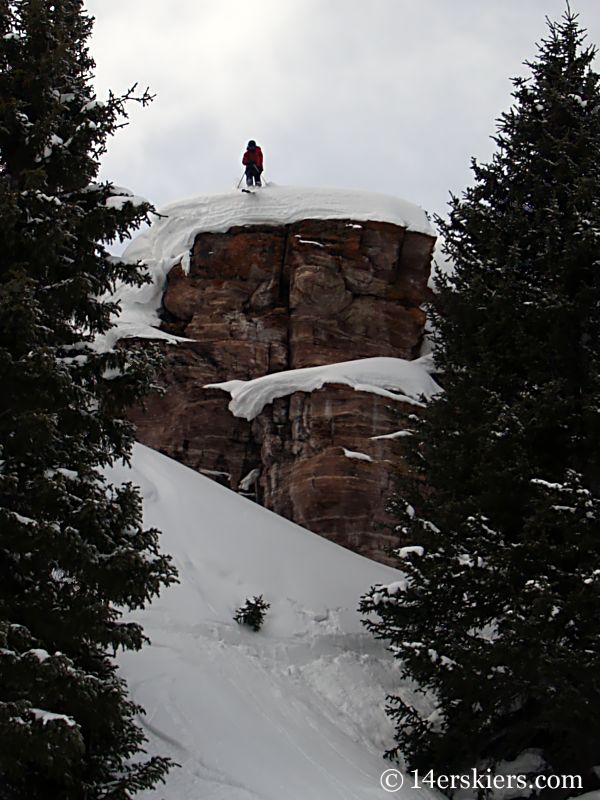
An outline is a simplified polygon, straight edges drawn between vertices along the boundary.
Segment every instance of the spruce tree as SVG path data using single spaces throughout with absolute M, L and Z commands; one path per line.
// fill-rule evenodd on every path
M 592 768 L 600 763 L 600 296 L 600 88 L 593 66 L 595 48 L 587 46 L 576 16 L 569 9 L 558 23 L 550 22 L 527 77 L 514 80 L 514 106 L 499 118 L 495 153 L 488 164 L 473 162 L 474 184 L 459 198 L 452 196 L 448 220 L 438 220 L 456 272 L 441 281 L 434 314 L 437 331 L 436 363 L 444 390 L 412 424 L 413 436 L 407 454 L 411 469 L 394 502 L 403 544 L 405 579 L 388 587 L 373 587 L 360 603 L 368 629 L 389 643 L 407 677 L 427 698 L 390 697 L 388 709 L 396 724 L 396 743 L 387 756 L 403 756 L 409 768 L 453 772 L 510 761 L 527 750 L 538 754 L 547 773 L 580 775 L 585 789 L 598 783 Z
M 106 298 L 117 281 L 140 285 L 146 280 L 140 267 L 110 256 L 106 247 L 146 220 L 151 207 L 109 184 L 95 182 L 107 139 L 126 118 L 126 104 L 135 90 L 98 102 L 91 85 L 94 65 L 86 46 L 93 25 L 80 0 L 0 0 L 0 527 L 0 800 L 30 798 L 123 800 L 160 780 L 170 766 L 167 758 L 142 759 L 144 737 L 134 718 L 140 710 L 129 698 L 112 658 L 118 649 L 139 649 L 145 639 L 140 625 L 122 619 L 123 611 L 140 608 L 176 577 L 169 558 L 158 552 L 158 532 L 142 528 L 140 492 L 130 484 L 112 486 L 104 475 L 105 467 L 130 457 L 134 432 L 122 409 L 142 396 L 153 379 L 153 358 L 124 348 L 98 353 L 93 338 L 110 330 L 116 304 Z
M 262 626 L 267 611 L 270 607 L 270 604 L 264 600 L 262 595 L 247 599 L 244 605 L 237 609 L 233 619 L 240 624 L 244 624 L 250 627 L 257 633 Z

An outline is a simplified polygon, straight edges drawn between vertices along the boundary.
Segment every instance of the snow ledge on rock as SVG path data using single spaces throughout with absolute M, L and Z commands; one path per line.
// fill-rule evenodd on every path
M 248 381 L 234 380 L 220 383 L 208 384 L 203 388 L 214 388 L 229 392 L 232 398 L 228 408 L 234 416 L 251 420 L 260 414 L 264 407 L 277 398 L 287 396 L 297 391 L 310 392 L 321 388 L 326 384 L 341 384 L 350 386 L 357 391 L 368 392 L 421 407 L 424 402 L 442 391 L 429 373 L 432 361 L 427 357 L 411 361 L 388 357 L 376 357 L 327 365 L 279 372 Z

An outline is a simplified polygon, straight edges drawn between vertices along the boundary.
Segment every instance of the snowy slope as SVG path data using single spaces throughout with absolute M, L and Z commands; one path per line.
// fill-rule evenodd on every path
M 373 583 L 388 583 L 399 578 L 396 571 L 356 555 L 269 512 L 196 473 L 144 447 L 136 445 L 132 470 L 120 466 L 112 471 L 114 480 L 133 480 L 143 488 L 146 523 L 163 529 L 162 548 L 175 556 L 182 583 L 170 589 L 139 616 L 153 642 L 140 653 L 127 653 L 120 659 L 135 700 L 145 706 L 148 715 L 142 722 L 150 738 L 150 751 L 170 755 L 183 766 L 172 773 L 167 786 L 145 797 L 178 800 L 372 800 L 388 796 L 379 785 L 380 774 L 391 765 L 381 759 L 382 750 L 392 741 L 392 729 L 382 709 L 387 691 L 398 689 L 397 674 L 390 655 L 363 630 L 355 610 L 360 596 Z M 255 633 L 231 620 L 236 608 L 256 593 L 272 604 L 262 631 Z M 400 798 L 416 797 L 412 788 L 397 793 Z
M 196 236 L 203 232 L 224 232 L 235 226 L 264 224 L 283 225 L 306 219 L 348 219 L 357 222 L 369 220 L 388 222 L 419 232 L 435 235 L 423 209 L 399 198 L 367 192 L 349 190 L 297 188 L 269 185 L 251 195 L 236 191 L 199 197 L 173 204 L 160 211 L 160 216 L 151 228 L 141 233 L 126 249 L 123 258 L 129 261 L 143 261 L 147 266 L 153 282 L 141 288 L 123 287 L 117 290 L 116 296 L 121 302 L 123 311 L 108 339 L 99 340 L 98 346 L 111 347 L 116 338 L 138 336 L 154 338 L 175 339 L 152 328 L 159 323 L 157 313 L 166 276 L 171 267 L 181 262 L 185 270 L 189 264 L 189 255 Z

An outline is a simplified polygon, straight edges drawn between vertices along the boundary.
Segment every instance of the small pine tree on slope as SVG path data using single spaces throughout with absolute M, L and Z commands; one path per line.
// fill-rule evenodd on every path
M 439 220 L 456 273 L 441 282 L 435 322 L 438 330 L 436 358 L 445 390 L 415 422 L 408 456 L 413 473 L 394 502 L 404 542 L 419 547 L 405 553 L 406 580 L 389 587 L 373 587 L 360 603 L 368 629 L 387 642 L 400 660 L 404 676 L 413 679 L 434 706 L 393 696 L 388 709 L 396 723 L 396 745 L 389 756 L 404 756 L 410 768 L 455 772 L 483 764 L 491 767 L 531 749 L 543 758 L 547 772 L 580 774 L 586 788 L 596 785 L 592 768 L 600 762 L 600 255 L 600 94 L 598 76 L 591 68 L 595 49 L 586 47 L 577 18 L 569 9 L 559 23 L 551 23 L 527 79 L 515 79 L 514 106 L 498 120 L 497 151 L 488 165 L 473 163 L 474 186 L 452 201 L 448 222 Z
M 94 336 L 109 331 L 115 304 L 103 299 L 117 281 L 141 285 L 145 280 L 139 267 L 109 256 L 104 246 L 144 221 L 151 206 L 125 197 L 111 185 L 94 182 L 107 139 L 126 117 L 125 104 L 133 92 L 98 103 L 91 87 L 93 63 L 85 46 L 93 25 L 80 0 L 0 0 L 0 373 L 3 382 L 0 397 L 0 799 L 32 798 L 124 800 L 161 779 L 170 765 L 166 758 L 141 759 L 144 736 L 134 719 L 139 710 L 130 700 L 111 657 L 119 649 L 138 649 L 145 640 L 140 625 L 121 621 L 122 609 L 138 609 L 176 578 L 169 559 L 158 552 L 158 531 L 142 529 L 140 493 L 131 485 L 111 486 L 101 474 L 104 467 L 131 455 L 132 428 L 122 417 L 122 408 L 144 395 L 154 373 L 153 358 L 121 349 L 99 354 L 91 345 Z

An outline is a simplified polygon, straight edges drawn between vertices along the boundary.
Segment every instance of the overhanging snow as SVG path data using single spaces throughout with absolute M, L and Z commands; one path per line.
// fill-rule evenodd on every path
M 395 400 L 421 406 L 422 398 L 429 399 L 442 390 L 429 374 L 432 361 L 427 357 L 412 361 L 388 357 L 376 357 L 322 366 L 292 370 L 272 374 L 248 381 L 235 380 L 207 385 L 204 388 L 216 388 L 230 393 L 232 399 L 228 407 L 234 416 L 252 420 L 273 400 L 299 391 L 310 392 L 319 389 L 326 384 L 341 384 L 350 386 L 357 391 L 369 392 Z

